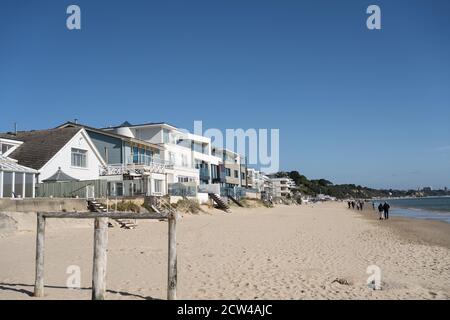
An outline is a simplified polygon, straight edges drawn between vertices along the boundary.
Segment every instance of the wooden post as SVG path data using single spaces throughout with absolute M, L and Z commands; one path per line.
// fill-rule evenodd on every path
M 106 276 L 107 254 L 108 230 L 108 218 L 100 217 L 95 219 L 94 236 L 94 249 L 93 266 L 92 289 L 92 300 L 104 300 L 106 291 Z
M 37 213 L 37 225 L 36 244 L 35 277 L 35 284 L 34 297 L 44 297 L 44 258 L 45 246 L 44 248 L 45 240 L 45 217 L 41 213 Z
M 168 219 L 168 289 L 167 296 L 168 300 L 176 300 L 177 278 L 177 255 L 176 248 L 177 250 L 176 235 L 176 227 L 177 213 L 170 213 Z

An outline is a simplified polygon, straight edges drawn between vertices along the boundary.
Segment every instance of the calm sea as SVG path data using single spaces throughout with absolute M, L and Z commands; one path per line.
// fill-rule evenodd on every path
M 391 208 L 391 212 L 389 212 L 393 215 L 402 216 L 421 219 L 426 219 L 439 220 L 444 221 L 450 223 L 450 197 L 429 197 L 427 198 L 394 199 L 387 199 L 386 201 L 390 204 Z

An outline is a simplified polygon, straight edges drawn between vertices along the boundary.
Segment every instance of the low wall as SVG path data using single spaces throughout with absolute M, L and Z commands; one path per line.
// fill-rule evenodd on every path
M 54 198 L 35 198 L 13 199 L 9 199 L 2 198 L 0 201 L 0 212 L 45 212 L 66 211 L 71 212 L 75 211 L 80 212 L 87 211 L 87 203 L 85 199 Z

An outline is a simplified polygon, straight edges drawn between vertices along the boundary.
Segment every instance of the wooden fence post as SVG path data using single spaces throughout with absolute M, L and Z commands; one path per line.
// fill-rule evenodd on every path
M 34 297 L 44 297 L 44 264 L 45 242 L 45 217 L 41 213 L 37 213 L 37 224 L 36 245 L 36 249 L 35 272 L 35 282 Z
M 175 213 L 170 213 L 168 219 L 168 289 L 167 296 L 168 300 L 176 300 L 177 280 L 177 256 L 176 229 L 176 225 L 177 215 L 176 211 Z
M 104 300 L 106 292 L 106 276 L 107 254 L 108 230 L 108 218 L 100 217 L 95 219 L 94 234 L 94 249 L 93 266 L 92 289 L 92 300 Z

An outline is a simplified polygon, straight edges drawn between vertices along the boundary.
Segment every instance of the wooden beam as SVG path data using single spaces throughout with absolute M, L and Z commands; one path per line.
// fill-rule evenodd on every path
M 108 218 L 103 217 L 101 218 L 96 218 L 94 228 L 94 247 L 93 266 L 92 289 L 92 300 L 104 300 L 106 292 L 106 277 L 107 255 L 108 229 Z
M 177 282 L 177 258 L 176 227 L 176 222 L 178 214 L 176 212 L 169 215 L 168 220 L 168 289 L 167 296 L 168 300 L 176 300 Z
M 63 218 L 86 219 L 100 218 L 123 219 L 167 219 L 166 215 L 157 214 L 153 213 L 141 213 L 119 212 L 111 212 L 107 213 L 93 212 L 50 212 L 41 214 L 46 218 Z
M 34 297 L 44 297 L 44 269 L 45 237 L 45 218 L 42 214 L 38 213 L 37 216 L 37 224 L 36 245 L 36 249 L 35 272 L 35 284 Z

